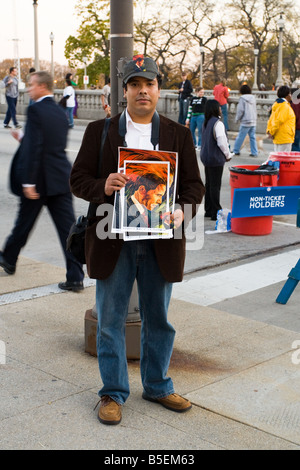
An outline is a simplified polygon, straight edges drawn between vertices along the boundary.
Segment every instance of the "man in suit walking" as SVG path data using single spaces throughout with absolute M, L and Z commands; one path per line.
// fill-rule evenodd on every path
M 53 79 L 47 72 L 41 71 L 31 74 L 28 92 L 34 103 L 28 107 L 26 129 L 19 148 L 11 168 L 11 184 L 13 192 L 20 196 L 19 212 L 13 230 L 7 239 L 2 252 L 0 252 L 0 265 L 7 274 L 14 274 L 19 254 L 25 244 L 37 218 L 44 205 L 47 206 L 57 230 L 66 261 L 66 281 L 59 283 L 60 289 L 78 291 L 83 289 L 83 279 L 84 275 L 82 267 L 66 249 L 66 240 L 71 226 L 75 219 L 72 202 L 72 196 L 69 186 L 69 180 L 71 169 L 71 165 L 67 158 L 65 151 L 68 129 L 68 123 L 64 112 L 54 101 L 52 92 L 53 88 Z
M 190 216 L 194 216 L 204 194 L 204 187 L 200 177 L 193 141 L 189 129 L 158 114 L 156 108 L 160 93 L 161 79 L 156 63 L 151 59 L 138 56 L 125 65 L 123 78 L 124 95 L 127 100 L 127 109 L 121 114 L 112 118 L 104 146 L 100 178 L 96 178 L 97 163 L 101 137 L 104 127 L 104 119 L 89 124 L 71 174 L 71 189 L 76 196 L 99 204 L 98 216 L 88 228 L 86 236 L 86 257 L 89 276 L 96 279 L 96 302 L 98 318 L 97 347 L 99 366 L 103 386 L 99 393 L 101 403 L 98 415 L 100 422 L 107 424 L 119 424 L 122 416 L 121 408 L 129 396 L 129 389 L 125 342 L 125 325 L 132 288 L 136 278 L 139 292 L 140 315 L 142 323 L 141 334 L 141 354 L 140 365 L 143 388 L 143 398 L 177 412 L 185 412 L 193 406 L 189 401 L 174 392 L 173 383 L 167 372 L 173 348 L 175 332 L 167 317 L 173 282 L 182 281 L 185 252 L 185 237 L 180 225 L 189 223 L 189 213 L 184 211 L 189 205 Z M 172 239 L 152 239 L 132 241 L 125 241 L 116 234 L 112 234 L 106 223 L 107 232 L 100 230 L 106 215 L 101 216 L 108 204 L 113 204 L 115 193 L 124 187 L 129 177 L 118 172 L 118 146 L 138 149 L 157 150 L 178 152 L 178 168 L 176 200 L 176 210 L 169 216 L 175 231 Z

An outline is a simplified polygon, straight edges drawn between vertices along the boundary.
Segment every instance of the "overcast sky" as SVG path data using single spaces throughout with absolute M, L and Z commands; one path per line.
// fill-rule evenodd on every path
M 63 65 L 68 63 L 64 56 L 64 48 L 66 40 L 69 35 L 76 35 L 77 29 L 81 22 L 75 13 L 75 8 L 76 0 L 38 0 L 38 24 L 39 56 L 40 60 L 50 60 L 51 56 L 51 51 L 49 35 L 52 31 L 54 35 L 54 61 Z M 19 58 L 29 58 L 34 56 L 34 29 L 33 0 L 1 0 L 0 28 L 0 60 L 16 57 L 16 45 L 18 46 Z M 295 3 L 300 7 L 300 0 L 295 0 Z M 178 2 L 180 6 L 180 0 Z
M 76 0 L 38 0 L 37 14 L 38 18 L 38 30 L 39 56 L 40 60 L 51 60 L 50 32 L 54 33 L 54 61 L 63 64 L 67 64 L 67 60 L 64 57 L 64 48 L 67 37 L 72 34 L 75 35 L 80 22 L 75 13 L 75 8 Z M 0 29 L 0 60 L 15 57 L 15 46 L 16 42 L 12 39 L 20 39 L 17 41 L 20 58 L 29 58 L 34 56 L 34 9 L 32 0 L 1 0 Z

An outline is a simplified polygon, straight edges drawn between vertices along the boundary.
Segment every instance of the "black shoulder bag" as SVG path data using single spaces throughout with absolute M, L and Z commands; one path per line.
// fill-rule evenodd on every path
M 77 261 L 78 261 L 82 264 L 86 264 L 85 253 L 85 238 L 86 230 L 88 226 L 90 218 L 95 216 L 96 212 L 97 204 L 90 202 L 88 209 L 87 216 L 82 215 L 78 217 L 76 221 L 71 227 L 67 240 L 67 251 L 71 252 Z M 102 157 L 103 149 L 108 130 L 110 123 L 110 118 L 106 118 L 101 138 L 101 142 L 98 163 L 97 174 L 97 178 L 100 178 L 100 173 Z

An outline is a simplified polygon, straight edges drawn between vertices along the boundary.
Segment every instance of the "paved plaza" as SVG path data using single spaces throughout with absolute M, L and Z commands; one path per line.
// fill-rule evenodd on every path
M 109 455 L 116 450 L 164 450 L 175 455 L 176 451 L 223 450 L 227 449 L 272 450 L 300 450 L 300 312 L 300 286 L 296 288 L 286 305 L 277 304 L 276 299 L 290 271 L 300 257 L 300 231 L 295 225 L 296 216 L 274 217 L 272 234 L 265 236 L 242 236 L 231 233 L 214 233 L 214 222 L 206 220 L 201 229 L 200 246 L 197 250 L 188 245 L 184 282 L 174 285 L 170 311 L 170 320 L 177 332 L 169 373 L 173 378 L 176 390 L 193 402 L 192 410 L 183 415 L 171 412 L 155 404 L 143 400 L 138 361 L 129 361 L 131 394 L 123 409 L 123 417 L 120 426 L 105 426 L 98 423 L 96 406 L 101 385 L 96 358 L 85 352 L 84 317 L 87 310 L 94 306 L 95 280 L 85 279 L 86 288 L 80 293 L 64 292 L 57 289 L 57 283 L 64 280 L 65 270 L 56 235 L 46 210 L 41 216 L 36 228 L 23 252 L 15 276 L 8 276 L 0 269 L 0 394 L 1 449 L 51 450 L 56 449 L 89 449 L 102 450 Z M 13 223 L 18 201 L 7 191 L 7 176 L 12 155 L 17 146 L 5 129 L 0 129 L 0 195 L 2 203 L 0 209 L 0 238 L 2 244 Z M 223 178 L 221 202 L 224 208 L 230 206 L 229 166 L 262 163 L 272 149 L 271 144 L 264 142 L 258 159 L 251 158 L 246 144 L 239 157 L 226 166 Z M 67 152 L 71 161 L 75 159 L 86 125 L 80 121 L 70 133 Z M 86 212 L 87 203 L 75 200 L 77 215 Z

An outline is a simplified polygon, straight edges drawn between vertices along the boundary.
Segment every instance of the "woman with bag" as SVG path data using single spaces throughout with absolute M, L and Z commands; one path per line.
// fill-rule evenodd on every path
M 205 197 L 205 217 L 209 217 L 213 220 L 217 220 L 217 212 L 222 208 L 220 204 L 220 193 L 223 170 L 225 162 L 231 160 L 232 156 L 229 146 L 224 124 L 221 120 L 221 107 L 217 100 L 211 99 L 206 101 L 205 114 L 205 118 L 203 126 L 202 139 L 202 145 L 200 154 L 200 158 L 205 168 L 205 176 L 206 180 L 205 185 L 206 190 Z

